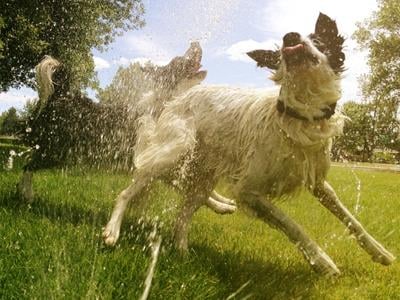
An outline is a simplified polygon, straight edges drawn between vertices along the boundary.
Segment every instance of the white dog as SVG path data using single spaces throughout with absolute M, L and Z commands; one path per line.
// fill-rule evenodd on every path
M 357 240 L 360 246 L 371 255 L 373 260 L 385 265 L 391 264 L 395 257 L 370 236 L 339 200 L 326 178 L 330 164 L 331 138 L 341 133 L 344 118 L 335 113 L 335 106 L 341 96 L 340 79 L 345 56 L 342 51 L 343 39 L 338 33 L 336 23 L 327 16 L 320 13 L 314 33 L 305 38 L 294 32 L 284 35 L 282 47 L 275 51 L 256 50 L 247 54 L 262 67 L 268 67 L 274 70 L 273 80 L 281 86 L 279 95 L 259 90 L 214 86 L 196 86 L 167 104 L 157 120 L 143 120 L 141 139 L 136 146 L 134 182 L 119 195 L 110 220 L 104 230 L 103 235 L 106 244 L 113 245 L 118 240 L 123 214 L 129 202 L 138 200 L 152 180 L 162 177 L 172 178 L 178 181 L 186 200 L 176 222 L 175 231 L 176 246 L 184 252 L 187 248 L 187 238 L 189 223 L 195 211 L 207 201 L 219 179 L 223 177 L 233 182 L 233 191 L 240 206 L 278 230 L 282 231 L 300 250 L 315 270 L 325 274 L 340 274 L 339 270 L 331 259 L 314 241 L 309 238 L 302 228 L 273 204 L 272 199 L 293 193 L 304 186 L 327 208 L 344 223 Z

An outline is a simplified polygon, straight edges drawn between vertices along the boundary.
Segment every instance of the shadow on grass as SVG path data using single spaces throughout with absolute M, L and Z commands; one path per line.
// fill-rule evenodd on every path
M 235 299 L 242 299 L 248 296 L 252 299 L 308 299 L 313 293 L 315 282 L 319 279 L 318 275 L 314 273 L 312 269 L 305 264 L 298 263 L 294 264 L 289 267 L 283 265 L 273 259 L 269 261 L 256 258 L 240 252 L 226 251 L 220 252 L 209 245 L 198 245 L 194 245 L 193 251 L 197 254 L 198 263 L 212 266 L 211 270 L 219 279 L 220 283 L 226 287 L 226 291 L 224 295 L 220 295 L 225 298 L 242 288 Z
M 111 208 L 99 207 L 94 208 L 86 207 L 67 202 L 54 202 L 54 199 L 50 199 L 36 196 L 33 203 L 29 204 L 19 198 L 14 188 L 7 191 L 3 191 L 0 195 L 0 206 L 18 214 L 30 213 L 40 218 L 45 218 L 50 221 L 61 225 L 70 224 L 74 226 L 83 225 L 98 227 L 100 231 L 102 227 L 106 225 L 110 217 L 111 212 Z M 153 230 L 154 225 L 147 222 L 137 222 L 137 218 L 131 218 L 127 210 L 127 215 L 121 228 L 122 233 L 120 240 L 124 243 L 131 241 L 134 237 L 137 242 L 139 236 L 141 242 L 145 242 L 148 234 Z
M 83 224 L 94 224 L 107 222 L 108 214 L 100 211 L 94 211 L 90 209 L 86 209 L 76 205 L 64 202 L 60 203 L 55 203 L 45 198 L 39 197 L 35 197 L 33 204 L 28 204 L 20 199 L 14 190 L 0 196 L 0 206 L 20 212 L 29 212 L 41 217 L 60 223 L 69 223 L 74 225 Z
M 213 245 L 192 243 L 190 252 L 184 260 L 176 253 L 172 245 L 170 228 L 160 230 L 164 237 L 164 252 L 157 267 L 160 274 L 158 286 L 162 289 L 162 285 L 170 285 L 170 276 L 178 277 L 177 282 L 184 282 L 190 278 L 195 278 L 200 271 L 207 278 L 214 278 L 215 282 L 207 283 L 214 285 L 217 294 L 214 299 L 223 299 L 234 293 L 242 287 L 242 289 L 235 299 L 241 299 L 251 295 L 250 299 L 306 299 L 313 294 L 314 286 L 319 277 L 305 264 L 297 263 L 288 267 L 272 257 L 270 261 L 262 260 L 239 251 L 218 251 Z M 37 197 L 32 205 L 28 206 L 19 199 L 15 192 L 8 190 L 0 196 L 0 206 L 8 210 L 14 211 L 18 214 L 31 213 L 40 218 L 44 218 L 59 224 L 71 224 L 75 226 L 84 224 L 100 228 L 106 224 L 110 212 L 102 208 L 87 208 L 74 204 L 62 202 L 58 203 L 42 197 Z M 145 221 L 139 224 L 136 219 L 129 218 L 125 220 L 122 230 L 123 233 L 119 242 L 120 249 L 129 249 L 134 245 L 144 246 L 148 244 L 148 237 L 153 229 L 153 224 L 149 221 Z M 102 246 L 101 252 L 106 253 L 113 250 Z M 199 284 L 193 281 L 193 285 Z M 179 285 L 175 288 L 179 291 Z M 243 287 L 246 282 L 250 283 Z

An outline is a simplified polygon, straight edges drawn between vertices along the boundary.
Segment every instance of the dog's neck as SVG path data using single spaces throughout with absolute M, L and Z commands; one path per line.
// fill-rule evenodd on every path
M 305 71 L 294 73 L 286 73 L 280 80 L 281 87 L 279 97 L 277 103 L 277 110 L 282 114 L 304 121 L 315 121 L 329 119 L 335 113 L 336 103 L 341 98 L 340 80 L 340 76 L 334 73 L 330 68 L 325 65 L 320 65 Z
M 285 104 L 279 97 L 276 106 L 277 109 L 280 114 L 284 114 L 293 118 L 304 121 L 318 121 L 326 119 L 327 120 L 331 118 L 335 113 L 335 111 L 337 103 L 330 104 L 328 107 L 321 110 L 324 114 L 322 116 L 314 117 L 311 120 L 303 116 L 298 112 L 294 109 L 285 105 Z

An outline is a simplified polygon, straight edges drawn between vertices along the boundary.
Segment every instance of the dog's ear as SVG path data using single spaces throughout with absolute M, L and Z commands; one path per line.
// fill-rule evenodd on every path
M 321 37 L 334 37 L 338 36 L 338 30 L 336 22 L 326 15 L 322 13 L 320 13 L 317 20 L 315 27 L 315 34 Z
M 343 71 L 343 67 L 345 58 L 345 54 L 343 52 L 343 48 L 344 38 L 339 34 L 336 22 L 326 15 L 322 13 L 320 13 L 316 23 L 314 35 L 324 44 L 325 48 L 324 53 L 328 58 L 330 64 L 332 68 L 335 72 L 339 72 Z
M 257 66 L 262 67 L 266 67 L 273 70 L 277 70 L 279 68 L 280 60 L 280 54 L 279 50 L 274 51 L 270 50 L 256 50 L 248 52 L 247 51 L 247 55 L 251 58 L 257 62 Z

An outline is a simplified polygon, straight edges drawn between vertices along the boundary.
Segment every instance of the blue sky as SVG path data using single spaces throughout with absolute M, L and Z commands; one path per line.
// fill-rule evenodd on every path
M 225 84 L 250 87 L 270 87 L 273 83 L 268 79 L 269 73 L 264 69 L 260 69 L 245 55 L 247 51 L 260 48 L 274 48 L 276 44 L 280 44 L 281 36 L 293 30 L 307 35 L 313 31 L 316 19 L 320 11 L 337 20 L 339 30 L 346 38 L 346 65 L 347 69 L 343 83 L 343 96 L 342 101 L 357 100 L 361 97 L 357 79 L 362 74 L 368 72 L 366 64 L 366 53 L 358 51 L 356 43 L 350 38 L 355 29 L 355 23 L 364 20 L 377 8 L 375 0 L 264 0 L 144 0 L 146 25 L 142 30 L 127 32 L 113 43 L 106 52 L 93 51 L 97 72 L 102 86 L 109 84 L 119 66 L 125 66 L 130 62 L 149 59 L 160 64 L 167 62 L 173 57 L 182 54 L 192 40 L 199 40 L 203 48 L 203 69 L 209 70 L 205 84 Z M 27 99 L 36 97 L 36 93 L 28 88 L 0 93 L 0 112 L 12 106 L 21 108 Z

